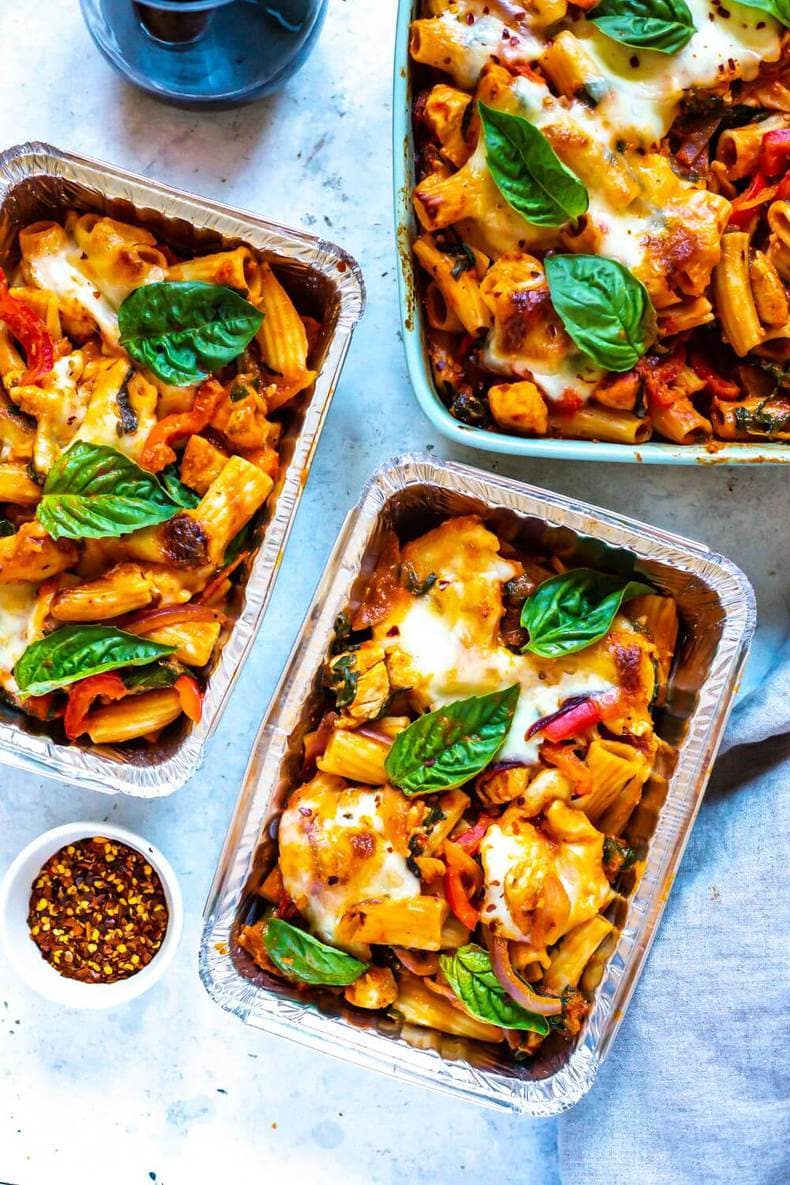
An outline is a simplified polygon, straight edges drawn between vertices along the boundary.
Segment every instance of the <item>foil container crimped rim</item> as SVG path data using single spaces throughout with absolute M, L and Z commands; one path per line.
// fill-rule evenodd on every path
M 240 240 L 287 263 L 295 263 L 329 281 L 334 289 L 335 309 L 332 328 L 327 336 L 322 366 L 293 443 L 293 452 L 277 490 L 245 588 L 243 607 L 207 681 L 201 722 L 191 727 L 172 753 L 159 762 L 136 764 L 120 750 L 112 753 L 66 745 L 44 735 L 31 735 L 16 724 L 0 721 L 0 762 L 94 790 L 150 798 L 165 796 L 184 785 L 200 766 L 207 741 L 216 730 L 267 607 L 309 469 L 354 331 L 365 307 L 365 285 L 358 264 L 342 247 L 301 230 L 268 221 L 254 214 L 148 179 L 128 170 L 39 142 L 28 142 L 0 152 L 0 215 L 18 184 L 36 182 L 84 188 L 104 200 L 127 204 L 145 223 L 145 215 L 156 215 L 229 241 Z
M 706 785 L 756 623 L 755 599 L 748 580 L 735 564 L 698 543 L 596 507 L 459 464 L 414 453 L 382 465 L 364 487 L 359 503 L 350 511 L 259 732 L 206 905 L 200 956 L 200 976 L 212 999 L 247 1023 L 358 1064 L 497 1108 L 538 1117 L 558 1114 L 574 1105 L 589 1090 L 622 1019 L 653 938 Z M 616 550 L 626 549 L 639 560 L 660 563 L 698 582 L 722 607 L 721 635 L 688 719 L 684 738 L 650 844 L 646 871 L 631 898 L 615 951 L 608 960 L 584 1032 L 560 1069 L 541 1079 L 519 1078 L 413 1047 L 404 1040 L 360 1027 L 260 986 L 241 973 L 230 956 L 233 928 L 258 845 L 268 827 L 288 742 L 324 658 L 336 616 L 346 605 L 364 554 L 389 500 L 413 486 L 475 499 L 493 510 L 508 510 L 528 519 L 537 517 L 550 526 L 570 528 L 580 539 L 595 539 Z

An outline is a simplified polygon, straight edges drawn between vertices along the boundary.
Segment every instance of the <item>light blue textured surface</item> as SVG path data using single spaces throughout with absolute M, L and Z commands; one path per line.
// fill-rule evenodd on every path
M 493 468 L 701 539 L 739 562 L 756 587 L 761 625 L 746 681 L 757 682 L 787 624 L 781 549 L 787 522 L 786 478 L 779 469 L 677 469 L 501 459 L 448 445 L 423 418 L 407 383 L 399 337 L 391 211 L 390 112 L 393 0 L 362 4 L 334 0 L 315 57 L 281 95 L 254 109 L 203 116 L 165 108 L 128 90 L 96 54 L 70 0 L 41 0 L 35 5 L 0 4 L 0 45 L 25 47 L 4 64 L 5 100 L 0 110 L 0 144 L 41 138 L 328 235 L 353 251 L 365 272 L 369 301 L 312 470 L 268 618 L 200 774 L 170 800 L 149 803 L 100 797 L 11 771 L 0 771 L 0 871 L 29 839 L 55 823 L 81 818 L 114 819 L 150 837 L 171 858 L 181 879 L 187 914 L 183 946 L 164 984 L 118 1014 L 85 1018 L 31 998 L 5 967 L 0 967 L 0 1179 L 20 1185 L 94 1185 L 108 1175 L 83 1171 L 88 1147 L 92 1167 L 113 1163 L 112 1185 L 175 1185 L 207 1185 L 228 1176 L 296 1185 L 307 1179 L 331 1185 L 473 1182 L 477 1185 L 556 1185 L 555 1125 L 507 1118 L 417 1091 L 247 1030 L 208 1001 L 196 976 L 201 911 L 254 733 L 339 526 L 369 473 L 386 457 L 416 447 Z

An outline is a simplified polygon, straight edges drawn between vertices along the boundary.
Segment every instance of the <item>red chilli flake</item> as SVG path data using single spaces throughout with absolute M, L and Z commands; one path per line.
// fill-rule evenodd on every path
M 162 881 L 142 853 L 122 843 L 96 836 L 64 846 L 45 863 L 33 884 L 28 915 L 29 932 L 45 960 L 64 977 L 88 983 L 111 983 L 131 977 L 152 961 L 161 945 L 170 921 Z

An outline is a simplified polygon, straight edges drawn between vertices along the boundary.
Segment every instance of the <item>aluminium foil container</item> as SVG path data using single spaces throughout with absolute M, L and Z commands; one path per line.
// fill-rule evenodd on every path
M 248 1024 L 367 1067 L 501 1109 L 534 1116 L 552 1116 L 574 1105 L 590 1088 L 620 1024 L 656 930 L 703 795 L 756 623 L 753 589 L 737 566 L 701 545 L 613 513 L 502 477 L 422 455 L 409 455 L 386 464 L 369 480 L 356 507 L 349 513 L 257 738 L 206 907 L 199 966 L 205 987 L 218 1004 Z M 559 554 L 566 563 L 640 572 L 677 600 L 684 630 L 665 705 L 657 714 L 657 732 L 668 743 L 626 832 L 629 842 L 648 842 L 647 864 L 639 884 L 613 907 L 620 934 L 594 995 L 591 1013 L 574 1044 L 560 1037 L 547 1039 L 533 1060 L 517 1063 L 501 1049 L 400 1024 L 395 1018 L 362 1012 L 321 988 L 298 991 L 257 967 L 236 940 L 240 928 L 260 915 L 259 885 L 275 860 L 277 819 L 299 778 L 302 740 L 322 710 L 321 669 L 332 642 L 337 614 L 358 604 L 375 563 L 384 527 L 394 527 L 402 537 L 414 537 L 450 515 L 478 513 L 502 538 L 519 546 L 539 545 Z
M 207 679 L 202 720 L 195 726 L 183 720 L 164 732 L 158 743 L 118 746 L 68 745 L 59 739 L 53 727 L 25 717 L 11 707 L 0 706 L 0 762 L 96 790 L 150 798 L 167 795 L 183 785 L 199 767 L 207 741 L 215 731 L 264 615 L 311 462 L 354 330 L 365 305 L 364 283 L 357 262 L 340 247 L 299 230 L 266 221 L 255 215 L 166 186 L 123 169 L 35 142 L 12 147 L 0 155 L 0 264 L 7 268 L 15 266 L 17 231 L 38 219 L 61 219 L 69 208 L 103 213 L 144 226 L 182 255 L 203 254 L 244 244 L 267 259 L 302 310 L 322 321 L 322 332 L 310 363 L 320 372 L 312 388 L 295 399 L 285 415 L 281 450 L 282 468 L 258 530 L 259 546 L 235 590 L 229 618 Z

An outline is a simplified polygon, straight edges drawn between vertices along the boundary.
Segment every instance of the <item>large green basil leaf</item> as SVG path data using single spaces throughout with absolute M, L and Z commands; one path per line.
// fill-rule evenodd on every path
M 439 956 L 441 968 L 452 990 L 470 1014 L 475 1018 L 507 1029 L 531 1031 L 544 1036 L 549 1033 L 550 1027 L 547 1020 L 540 1015 L 526 1011 L 507 994 L 494 973 L 488 952 L 476 944 L 467 944 L 450 955 Z
M 529 631 L 529 640 L 523 650 L 545 658 L 556 658 L 582 650 L 606 636 L 622 603 L 627 600 L 655 591 L 647 585 L 585 568 L 577 568 L 545 580 L 527 599 L 522 607 L 521 626 Z
M 368 965 L 346 953 L 325 944 L 306 932 L 281 919 L 271 918 L 266 923 L 263 935 L 264 943 L 270 959 L 284 975 L 312 985 L 325 985 L 344 986 L 353 982 L 368 969 Z
M 42 695 L 92 675 L 131 666 L 143 666 L 172 653 L 175 647 L 158 643 L 108 626 L 96 625 L 66 625 L 31 644 L 16 663 L 13 674 L 21 693 L 25 695 Z
M 587 190 L 577 176 L 562 163 L 541 131 L 527 120 L 519 116 L 500 111 L 480 103 L 479 108 L 485 141 L 488 168 L 498 188 L 510 206 L 535 226 L 558 227 L 585 213 L 588 207 Z
M 385 769 L 390 780 L 408 795 L 432 793 L 449 789 L 467 782 L 488 765 L 502 745 L 510 728 L 521 688 L 518 683 L 506 689 L 451 703 L 419 718 L 397 735 L 385 759 Z
M 739 0 L 740 3 L 747 7 L 769 14 L 786 27 L 790 27 L 790 0 Z
M 141 286 L 130 293 L 119 307 L 118 318 L 121 343 L 139 365 L 151 371 L 164 381 L 175 386 L 185 386 L 199 381 L 232 361 L 245 349 L 261 325 L 263 313 L 234 291 L 224 286 L 194 281 L 165 281 Z
M 674 54 L 684 47 L 696 32 L 692 15 L 685 0 L 601 0 L 587 18 L 607 36 L 630 47 L 649 49 L 668 54 Z
M 41 524 L 53 538 L 72 538 L 76 539 L 114 537 L 166 521 L 179 512 L 180 506 L 164 490 L 154 474 L 144 470 L 122 453 L 108 446 L 79 441 L 71 446 L 59 459 L 48 473 L 36 514 Z
M 544 264 L 552 302 L 566 330 L 578 348 L 591 357 L 596 364 L 609 371 L 624 372 L 633 368 L 654 340 L 656 320 L 650 297 L 641 282 L 625 267 L 617 261 L 598 256 L 582 255 L 555 255 L 546 257 Z

